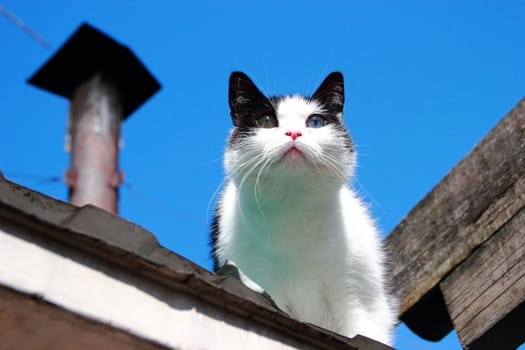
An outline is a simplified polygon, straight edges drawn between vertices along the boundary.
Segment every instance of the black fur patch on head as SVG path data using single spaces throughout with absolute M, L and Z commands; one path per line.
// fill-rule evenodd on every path
M 229 99 L 230 111 L 234 127 L 227 144 L 231 147 L 236 146 L 242 139 L 253 135 L 257 126 L 256 120 L 265 115 L 271 115 L 276 116 L 276 108 L 285 96 L 280 96 L 267 98 L 264 95 L 247 75 L 241 72 L 233 72 L 230 77 L 229 84 Z M 345 141 L 345 147 L 353 152 L 353 144 L 348 132 L 341 119 L 345 99 L 344 92 L 344 82 L 342 73 L 338 72 L 333 72 L 327 76 L 316 91 L 309 99 L 320 104 L 326 111 L 323 115 L 329 123 L 334 125 L 337 129 L 348 136 Z
M 271 100 L 264 96 L 248 76 L 241 72 L 233 72 L 230 77 L 229 84 L 229 99 L 230 111 L 234 127 L 232 134 L 230 135 L 229 144 L 234 145 L 243 138 L 254 134 L 254 130 L 257 126 L 256 120 L 265 115 L 271 115 L 275 116 L 276 112 L 273 104 Z
M 326 114 L 323 115 L 334 128 L 342 135 L 344 135 L 344 145 L 350 152 L 354 152 L 354 146 L 347 128 L 343 123 L 342 116 L 345 98 L 344 91 L 344 79 L 341 72 L 333 72 L 326 77 L 319 87 L 309 99 L 318 103 L 326 110 Z
M 344 102 L 345 98 L 344 93 L 344 81 L 343 76 L 341 72 L 333 72 L 327 76 L 313 95 L 312 94 L 311 100 L 315 100 L 317 101 L 327 108 L 330 113 L 334 115 L 342 114 L 343 110 Z
M 350 152 L 354 152 L 354 144 L 353 144 L 351 136 L 348 130 L 344 124 L 340 121 L 335 124 L 335 128 L 344 136 L 343 140 L 345 148 Z
M 229 103 L 232 120 L 235 127 L 255 127 L 255 121 L 256 117 L 269 113 L 275 114 L 275 111 L 269 99 L 264 96 L 248 76 L 241 72 L 233 72 L 230 77 L 229 86 Z

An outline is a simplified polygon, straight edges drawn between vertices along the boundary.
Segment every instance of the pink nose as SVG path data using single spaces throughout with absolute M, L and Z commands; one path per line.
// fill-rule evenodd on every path
M 290 136 L 294 141 L 300 136 L 302 136 L 302 133 L 299 131 L 289 131 L 285 132 L 286 137 L 287 136 Z

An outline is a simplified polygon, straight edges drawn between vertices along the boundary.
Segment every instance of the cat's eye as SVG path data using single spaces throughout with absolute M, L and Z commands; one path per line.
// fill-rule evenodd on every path
M 306 126 L 310 128 L 320 128 L 326 125 L 327 123 L 326 119 L 321 115 L 317 114 L 312 114 L 314 115 L 310 115 L 306 121 Z
M 261 128 L 270 128 L 277 127 L 278 121 L 277 123 L 277 119 L 274 115 L 268 114 L 270 115 L 264 115 L 256 119 L 257 126 Z

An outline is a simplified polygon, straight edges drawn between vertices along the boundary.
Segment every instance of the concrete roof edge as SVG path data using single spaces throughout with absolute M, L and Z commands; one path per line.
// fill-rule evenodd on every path
M 250 290 L 233 278 L 218 276 L 200 266 L 161 246 L 154 235 L 142 227 L 96 207 L 89 205 L 79 208 L 8 180 L 0 175 L 0 220 L 10 221 L 58 241 L 133 271 L 148 279 L 202 299 L 216 306 L 244 317 L 249 317 L 259 323 L 321 348 L 370 349 L 391 349 L 385 345 L 372 341 L 363 342 L 363 336 L 350 339 L 310 324 L 301 323 L 289 317 L 283 312 L 277 309 L 264 297 Z

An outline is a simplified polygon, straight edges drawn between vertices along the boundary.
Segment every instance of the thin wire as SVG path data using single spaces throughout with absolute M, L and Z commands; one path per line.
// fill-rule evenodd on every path
M 124 182 L 121 186 L 137 199 L 149 206 L 180 218 L 194 223 L 204 227 L 208 228 L 207 220 L 198 217 L 194 214 L 174 207 L 167 203 L 153 198 L 137 190 L 128 182 Z M 17 172 L 5 172 L 4 175 L 6 178 L 23 179 L 27 179 L 33 181 L 38 185 L 54 183 L 65 182 L 62 176 L 52 176 L 29 173 Z
M 43 36 L 38 33 L 34 31 L 22 20 L 0 3 L 0 13 L 13 23 L 28 35 L 34 40 L 42 46 L 47 49 L 51 49 L 53 47 L 49 43 Z
M 28 173 L 8 172 L 4 172 L 4 176 L 8 178 L 28 179 L 34 181 L 35 181 L 39 184 L 45 184 L 62 182 L 63 178 L 60 176 L 52 176 L 36 174 Z
M 200 225 L 204 227 L 208 227 L 205 220 L 198 217 L 194 214 L 174 207 L 162 201 L 154 199 L 134 189 L 132 185 L 125 181 L 122 185 L 128 192 L 143 202 L 155 208 L 184 219 Z

